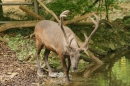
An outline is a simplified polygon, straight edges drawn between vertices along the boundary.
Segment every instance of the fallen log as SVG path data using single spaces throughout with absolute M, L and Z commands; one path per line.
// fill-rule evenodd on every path
M 40 21 L 42 20 L 36 20 L 34 21 L 14 21 L 7 23 L 4 24 L 0 26 L 0 32 L 6 31 L 6 30 L 14 28 L 18 28 L 31 27 L 35 27 L 36 24 Z M 89 23 L 83 22 L 75 22 L 77 23 L 72 23 L 72 25 L 82 25 L 83 26 L 84 25 L 91 26 L 94 24 L 90 22 Z
M 75 18 L 71 20 L 65 21 L 64 22 L 65 26 L 67 24 L 71 24 L 85 19 L 92 15 L 92 13 L 87 13 L 89 14 L 86 14 L 82 16 Z
M 0 32 L 2 32 L 9 29 L 13 28 L 17 28 L 30 27 L 35 27 L 35 25 L 40 21 L 12 21 L 14 22 L 7 23 L 0 26 Z
M 34 19 L 39 20 L 43 20 L 44 18 L 40 16 L 31 10 L 26 7 L 22 5 L 19 6 L 20 9 L 28 14 L 34 18 Z
M 73 22 L 75 23 L 71 23 L 70 25 L 81 26 L 90 26 L 95 25 L 91 22 Z M 68 25 L 69 25 L 69 24 L 68 23 Z
M 19 21 L 15 21 L 13 22 L 7 23 L 3 25 L 0 26 L 0 32 L 13 28 L 18 28 L 29 27 L 33 27 L 40 21 L 21 21 L 17 22 Z M 82 16 L 75 18 L 71 20 L 65 21 L 64 22 L 65 26 L 66 24 L 81 25 L 92 25 L 92 23 L 87 23 L 83 22 L 85 23 L 81 22 L 83 23 L 77 21 L 83 20 L 87 18 L 89 18 L 87 17 L 92 15 L 92 13 L 87 13 L 89 14 L 86 14 Z M 26 6 L 21 5 L 19 8 L 31 16 L 38 20 L 42 20 L 45 18 L 43 18 L 37 14 L 25 7 Z M 53 11 L 49 10 L 43 3 L 42 4 L 40 0 L 36 0 L 41 4 L 39 5 L 42 5 L 46 10 L 47 11 L 57 20 L 58 23 L 59 19 L 58 18 Z

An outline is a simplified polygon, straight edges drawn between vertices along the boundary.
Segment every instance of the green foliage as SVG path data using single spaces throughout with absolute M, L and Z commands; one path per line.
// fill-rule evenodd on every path
M 129 45 L 130 41 L 130 35 L 129 37 L 130 32 L 129 34 L 128 30 L 126 35 L 126 30 L 124 30 L 120 28 L 115 28 L 117 27 L 111 28 L 105 27 L 101 25 L 100 26 L 97 31 L 92 37 L 92 38 L 89 43 L 89 49 L 94 52 L 98 54 L 99 55 L 107 55 L 109 51 L 110 52 L 111 50 L 115 50 L 113 51 L 120 49 L 125 46 L 129 46 L 130 44 Z M 94 27 L 88 27 L 84 26 L 86 27 L 80 26 L 75 26 L 71 27 L 72 29 L 79 38 L 83 41 L 85 40 L 85 38 L 83 34 L 83 32 L 84 34 L 85 32 L 88 37 L 92 31 Z
M 125 22 L 122 23 L 126 24 L 129 24 L 130 22 L 130 18 L 129 18 L 123 21 Z
M 25 29 L 22 28 L 18 29 L 11 29 L 4 32 L 10 35 L 15 35 L 13 36 L 21 34 L 22 36 L 26 36 L 33 33 L 34 32 L 34 28 L 23 28 Z
M 9 38 L 9 42 L 8 45 L 11 49 L 15 51 L 17 55 L 19 60 L 24 60 L 27 56 L 34 57 L 35 53 L 35 48 L 34 41 L 31 39 L 26 39 L 22 36 L 19 34 L 17 35 L 15 36 L 17 37 L 13 37 Z
M 109 9 L 115 7 L 118 5 L 114 3 L 118 1 L 112 0 L 106 0 L 98 1 L 95 3 L 96 0 L 88 1 L 90 0 L 52 0 L 51 2 L 47 3 L 46 4 L 47 7 L 51 10 L 58 16 L 61 15 L 59 14 L 65 10 L 70 10 L 71 13 L 70 14 L 67 18 L 70 19 L 74 18 L 76 16 L 83 15 L 92 11 L 98 11 L 98 13 L 104 12 L 105 10 L 107 19 L 109 18 L 108 15 L 108 11 L 112 9 Z M 44 18 L 49 19 L 51 19 L 52 16 L 47 12 L 45 10 L 44 12 L 42 8 L 40 11 L 40 15 L 44 16 Z M 44 5 L 45 3 L 47 1 L 44 1 Z
M 71 14 L 70 19 L 72 16 L 72 18 L 77 15 L 80 15 L 84 10 L 85 9 L 86 9 L 88 5 L 88 1 L 82 0 L 68 0 L 70 1 L 66 0 L 54 0 L 50 2 L 45 5 L 51 10 L 55 12 L 54 13 L 57 15 L 61 15 L 59 14 L 65 10 L 70 10 Z M 43 13 L 43 15 L 47 12 L 41 12 L 43 9 L 39 12 Z M 49 16 L 50 18 L 50 15 Z

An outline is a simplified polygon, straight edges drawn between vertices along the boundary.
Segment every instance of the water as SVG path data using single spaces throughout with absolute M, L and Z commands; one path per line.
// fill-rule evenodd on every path
M 129 51 L 125 52 L 127 51 L 119 51 L 121 52 L 109 54 L 108 56 L 104 57 L 104 59 L 103 59 L 105 64 L 101 66 L 95 65 L 89 65 L 84 72 L 78 73 L 74 75 L 73 76 L 71 84 L 68 86 L 130 86 L 130 53 Z
M 86 65 L 85 63 L 86 68 L 84 69 L 83 67 L 82 72 L 80 69 L 80 72 L 74 73 L 70 73 L 71 75 L 71 79 L 70 77 L 71 81 L 70 84 L 66 85 L 63 86 L 130 86 L 130 51 L 126 50 L 122 50 L 121 52 L 121 50 L 117 52 L 114 52 L 110 54 L 105 57 L 102 57 L 102 61 L 105 63 L 102 65 L 98 65 L 90 64 Z M 52 79 L 53 80 L 48 81 L 47 85 L 44 86 L 59 86 L 63 85 L 62 78 L 56 78 Z

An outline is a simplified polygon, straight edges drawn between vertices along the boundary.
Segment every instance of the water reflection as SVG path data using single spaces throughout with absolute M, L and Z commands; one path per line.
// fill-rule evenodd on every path
M 113 53 L 109 55 L 103 59 L 105 64 L 102 66 L 101 67 L 96 65 L 89 66 L 83 73 L 84 74 L 79 74 L 79 76 L 74 80 L 73 81 L 69 86 L 130 86 L 130 52 L 127 51 L 123 52 L 125 51 L 121 51 L 119 52 Z
M 84 73 L 84 77 L 87 78 L 97 69 L 101 66 L 103 65 L 92 64 L 91 66 L 91 64 L 85 69 Z
M 120 58 L 122 59 L 120 59 L 115 63 L 112 71 L 114 77 L 115 75 L 118 81 L 119 80 L 123 83 L 127 85 L 125 86 L 129 86 L 128 85 L 130 86 L 130 77 L 129 78 L 130 74 L 130 59 L 128 59 L 124 56 L 122 57 Z

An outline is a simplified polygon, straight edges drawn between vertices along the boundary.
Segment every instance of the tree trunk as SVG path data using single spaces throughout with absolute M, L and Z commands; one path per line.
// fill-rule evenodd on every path
M 2 5 L 0 5 L 0 20 L 2 20 L 3 16 L 3 12 Z M 2 3 L 2 0 L 0 0 L 0 3 Z

